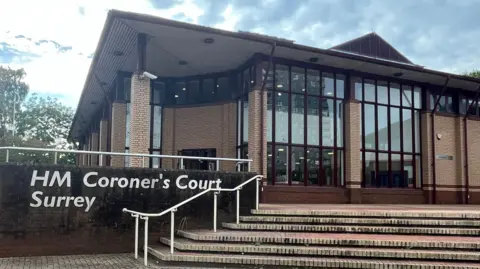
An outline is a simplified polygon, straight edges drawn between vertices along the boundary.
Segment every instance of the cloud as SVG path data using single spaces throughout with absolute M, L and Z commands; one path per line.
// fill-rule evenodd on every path
M 327 48 L 373 31 L 384 38 L 413 62 L 434 69 L 458 73 L 480 67 L 478 61 L 480 57 L 480 26 L 477 22 L 477 12 L 480 8 L 480 0 L 429 0 L 415 1 L 341 0 L 146 0 L 68 0 L 45 0 L 40 6 L 35 0 L 19 0 L 7 2 L 0 10 L 0 64 L 8 64 L 14 67 L 23 67 L 27 72 L 27 81 L 33 92 L 59 96 L 65 102 L 72 105 L 77 103 L 109 8 L 148 14 L 235 31 L 239 30 L 256 32 L 294 40 L 298 43 L 323 48 Z

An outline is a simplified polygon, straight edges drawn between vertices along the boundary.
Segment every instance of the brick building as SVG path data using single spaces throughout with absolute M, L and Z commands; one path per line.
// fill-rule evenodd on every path
M 229 32 L 130 12 L 110 11 L 89 71 L 69 137 L 86 150 L 156 154 L 249 158 L 253 160 L 252 170 L 266 176 L 262 193 L 262 201 L 271 203 L 480 203 L 480 135 L 480 113 L 477 103 L 480 80 L 428 69 L 413 63 L 374 32 L 329 49 L 322 49 L 300 45 L 289 40 L 245 32 Z M 80 165 L 144 166 L 140 158 L 82 156 L 78 161 Z M 179 168 L 178 161 L 152 158 L 146 165 L 152 168 Z M 216 163 L 185 161 L 186 169 L 211 169 Z M 221 170 L 245 170 L 244 165 L 222 164 Z

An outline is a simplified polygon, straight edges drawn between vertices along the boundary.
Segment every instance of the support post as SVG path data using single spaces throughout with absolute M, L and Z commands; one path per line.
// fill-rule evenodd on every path
M 174 222 L 174 218 L 176 209 L 173 209 L 171 212 L 171 223 L 170 246 L 170 253 L 173 254 L 174 252 L 174 226 L 175 228 Z
M 135 259 L 138 259 L 138 239 L 139 223 L 139 216 L 137 215 L 132 216 L 135 218 L 135 250 L 134 248 L 135 252 Z
M 256 191 L 255 195 L 256 199 L 255 204 L 255 209 L 258 210 L 259 208 L 259 197 L 260 195 L 259 190 L 260 190 L 259 186 L 261 182 L 261 179 L 256 179 L 255 181 Z
M 9 161 L 9 149 L 6 149 L 6 163 L 10 162 Z
M 180 165 L 179 169 L 182 170 L 183 170 L 184 162 L 183 163 L 183 158 L 180 158 Z
M 216 160 L 216 171 L 220 171 L 220 160 Z
M 213 228 L 214 232 L 217 232 L 217 197 L 219 193 L 218 192 L 214 192 L 214 201 L 213 218 Z
M 58 153 L 56 152 L 54 152 L 54 164 L 57 164 L 58 160 L 57 162 L 58 158 Z
M 236 224 L 239 224 L 239 218 L 240 212 L 239 214 L 240 208 L 240 189 L 237 189 L 236 192 L 236 201 L 237 199 L 236 204 Z
M 144 265 L 147 266 L 148 264 L 148 219 L 149 219 L 148 217 L 144 217 L 145 222 L 144 233 L 145 231 L 144 240 Z

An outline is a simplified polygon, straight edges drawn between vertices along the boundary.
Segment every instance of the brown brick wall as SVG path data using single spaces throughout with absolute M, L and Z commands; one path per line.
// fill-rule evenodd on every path
M 131 80 L 131 110 L 130 133 L 130 140 L 129 151 L 130 153 L 149 154 L 150 140 L 150 114 L 151 110 L 150 101 L 150 79 L 146 78 L 140 78 L 137 74 L 133 74 Z M 143 158 L 139 157 L 130 157 L 130 167 L 136 167 L 149 166 L 149 158 L 145 158 L 145 164 L 143 164 Z
M 262 199 L 264 203 L 296 204 L 306 203 L 307 204 L 315 204 L 326 203 L 337 204 L 348 203 L 348 191 L 344 188 L 332 188 L 312 186 L 293 186 L 267 185 L 263 186 Z
M 350 203 L 361 203 L 362 201 L 358 191 L 361 186 L 361 177 L 362 166 L 360 157 L 361 143 L 360 130 L 361 126 L 361 104 L 355 101 L 352 101 L 345 103 L 345 114 L 346 118 L 345 131 L 345 155 L 346 159 L 345 166 L 346 188 L 349 189 L 349 199 Z
M 111 139 L 111 152 L 125 152 L 126 123 L 126 103 L 116 102 L 112 104 Z M 112 156 L 111 161 L 111 166 L 116 167 L 124 167 L 124 157 L 120 156 Z
M 255 89 L 249 92 L 248 121 L 248 157 L 253 160 L 251 171 L 266 176 L 267 174 L 267 111 L 267 92 L 264 91 L 263 104 L 261 98 L 261 93 L 260 89 Z M 262 119 L 261 115 L 261 110 L 265 111 Z M 261 123 L 263 119 L 263 130 Z M 263 137 L 263 145 L 262 142 L 262 135 Z M 262 153 L 262 147 L 263 149 L 263 156 Z
M 102 120 L 100 121 L 99 138 L 99 151 L 107 152 L 105 151 L 107 151 L 108 127 L 108 120 Z M 103 155 L 100 160 L 99 165 L 104 166 L 106 165 L 106 157 L 108 156 Z
M 236 102 L 221 104 L 207 105 L 196 107 L 170 108 L 164 108 L 163 113 L 163 126 L 162 141 L 163 153 L 177 155 L 179 150 L 186 149 L 216 148 L 217 157 L 236 158 Z M 177 168 L 177 161 L 165 159 L 161 162 L 164 168 Z M 220 166 L 222 170 L 227 170 L 231 171 L 235 170 L 235 164 L 232 162 L 221 162 Z

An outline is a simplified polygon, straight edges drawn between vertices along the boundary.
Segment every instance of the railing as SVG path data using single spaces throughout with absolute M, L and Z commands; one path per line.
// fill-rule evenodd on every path
M 148 266 L 148 221 L 150 217 L 159 217 L 171 212 L 170 231 L 170 253 L 174 254 L 174 235 L 175 231 L 174 226 L 174 218 L 176 210 L 180 207 L 211 191 L 214 191 L 213 225 L 214 232 L 217 232 L 217 195 L 221 192 L 229 192 L 236 191 L 236 223 L 239 224 L 240 214 L 240 192 L 244 185 L 256 180 L 255 207 L 258 211 L 259 203 L 259 185 L 263 177 L 262 175 L 258 175 L 249 179 L 236 187 L 232 189 L 208 189 L 201 192 L 178 204 L 167 209 L 160 213 L 144 213 L 131 210 L 124 208 L 122 212 L 130 213 L 133 218 L 135 218 L 135 259 L 138 259 L 138 242 L 139 218 L 144 220 L 144 265 Z
M 57 164 L 58 158 L 58 153 L 71 154 L 78 154 L 95 155 L 99 155 L 99 166 L 103 166 L 103 156 L 113 156 L 136 157 L 142 157 L 142 167 L 145 167 L 146 162 L 145 161 L 146 158 L 173 159 L 178 159 L 180 163 L 180 169 L 184 169 L 184 160 L 188 159 L 195 160 L 216 161 L 216 170 L 220 172 L 220 162 L 225 161 L 236 162 L 237 170 L 239 164 L 247 163 L 248 165 L 247 171 L 250 171 L 251 167 L 252 160 L 250 159 L 223 158 L 213 157 L 188 156 L 172 155 L 141 154 L 135 153 L 107 152 L 96 151 L 74 150 L 67 150 L 47 148 L 40 148 L 18 147 L 0 147 L 0 150 L 6 150 L 6 162 L 9 162 L 10 155 L 10 151 L 22 151 L 33 152 L 54 153 L 54 164 Z

